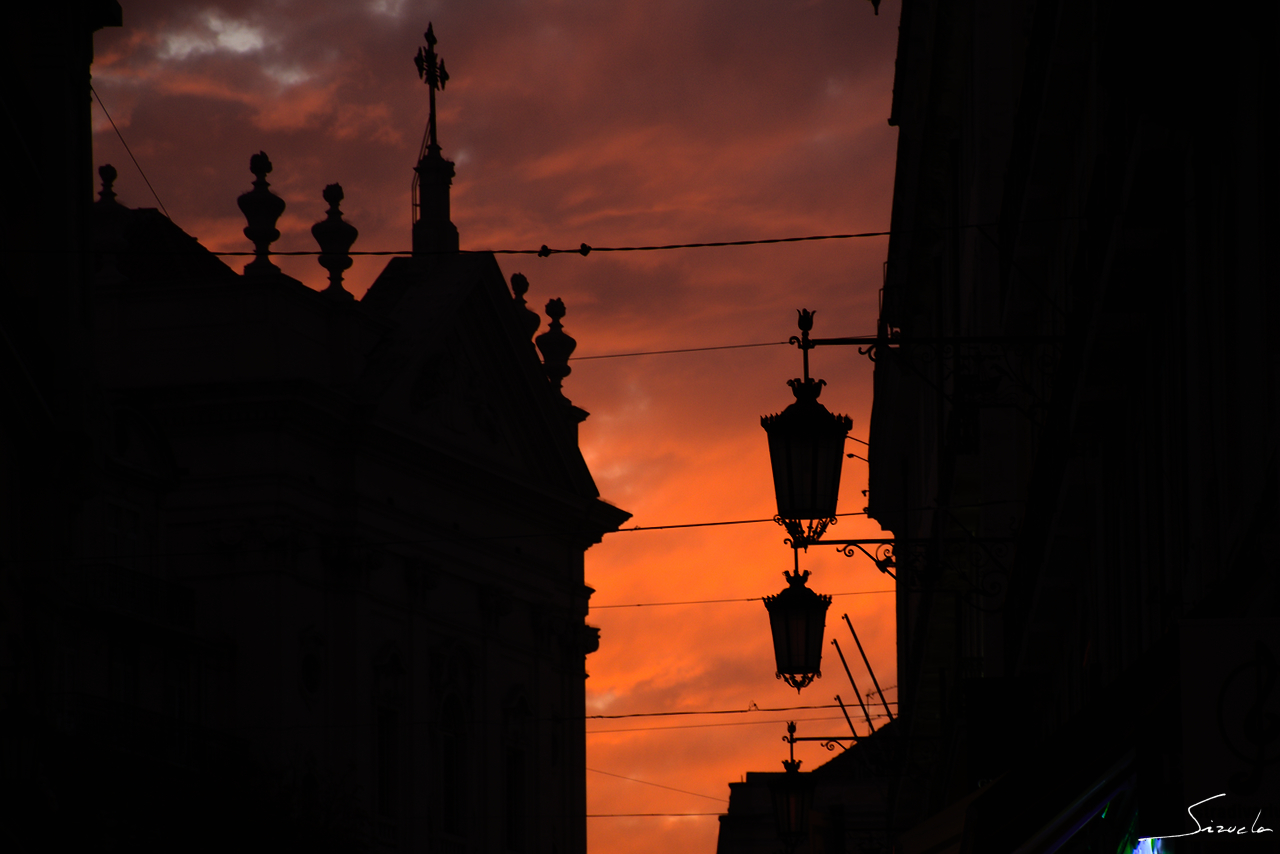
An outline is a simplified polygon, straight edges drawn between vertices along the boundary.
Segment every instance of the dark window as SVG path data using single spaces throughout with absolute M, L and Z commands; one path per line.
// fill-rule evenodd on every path
M 506 798 L 505 837 L 507 850 L 518 852 L 525 850 L 524 838 L 526 831 L 525 812 L 526 808 L 525 755 L 521 747 L 508 747 L 506 754 Z
M 110 687 L 110 694 L 113 699 L 126 704 L 136 705 L 138 701 L 139 687 L 139 652 L 136 644 L 122 639 L 113 639 L 110 648 L 110 667 L 109 671 Z
M 440 827 L 444 832 L 456 836 L 466 836 L 468 801 L 467 757 L 463 754 L 466 741 L 465 722 L 456 697 L 451 697 L 442 705 L 442 721 L 439 760 L 439 784 L 441 810 Z
M 377 783 L 376 804 L 378 818 L 395 819 L 398 812 L 399 784 L 399 716 L 397 710 L 386 708 L 379 708 L 377 712 L 376 743 L 376 763 Z
M 165 653 L 165 702 L 167 714 L 178 720 L 188 721 L 197 719 L 194 701 L 193 669 L 190 655 L 184 651 L 170 649 Z

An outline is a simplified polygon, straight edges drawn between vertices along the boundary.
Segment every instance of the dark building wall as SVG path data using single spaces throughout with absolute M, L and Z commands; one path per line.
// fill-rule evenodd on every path
M 530 314 L 514 299 L 491 255 L 396 260 L 362 302 L 318 292 L 282 275 L 245 276 L 229 268 L 156 211 L 121 208 L 107 185 L 95 205 L 90 191 L 87 69 L 96 10 L 88 4 L 55 21 L 24 11 L 56 51 L 21 67 L 33 98 L 12 112 L 48 162 L 40 190 L 17 231 L 30 251 L 18 254 L 0 368 L 8 402 L 0 421 L 3 643 L 0 772 L 7 838 L 16 850 L 297 850 L 585 851 L 584 656 L 597 647 L 597 630 L 583 624 L 591 591 L 583 582 L 584 552 L 628 516 L 600 499 L 577 445 L 576 426 L 585 416 L 552 385 L 530 338 Z M 52 108 L 78 131 L 44 121 Z
M 231 736 L 289 806 L 288 821 L 322 828 L 336 839 L 391 848 L 433 846 L 462 851 L 581 850 L 585 832 L 583 655 L 590 651 L 582 552 L 627 515 L 600 501 L 573 439 L 576 418 L 545 376 L 493 258 L 461 256 L 396 272 L 402 290 L 388 298 L 386 280 L 375 284 L 368 306 L 317 293 L 284 276 L 253 278 L 194 262 L 195 271 L 148 271 L 132 266 L 148 228 L 177 231 L 148 211 L 129 211 L 103 201 L 98 218 L 126 222 L 116 265 L 104 264 L 92 289 L 99 376 L 109 402 L 110 451 L 102 490 L 82 513 L 75 584 L 151 588 L 189 603 L 176 641 L 141 628 L 126 644 L 110 621 L 74 643 L 107 648 L 122 675 L 101 685 L 102 663 L 91 661 L 58 693 L 88 703 L 105 689 L 118 716 L 177 714 L 165 692 L 185 692 L 181 713 L 191 725 Z M 187 670 L 180 688 L 164 662 L 180 655 Z M 101 598 L 86 607 L 119 611 Z
M 1278 318 L 1267 235 L 1275 226 L 1275 129 L 1269 106 L 1276 98 L 1272 14 L 1186 16 L 1112 3 L 904 3 L 893 114 L 901 134 L 881 329 L 892 339 L 879 348 L 871 436 L 870 513 L 898 538 L 899 693 L 904 721 L 904 752 L 894 808 L 899 818 L 919 822 L 1002 775 L 1006 808 L 1017 769 L 1040 759 L 1042 775 L 1067 779 L 1059 806 L 1131 751 L 1115 779 L 1137 780 L 1145 829 L 1178 833 L 1196 784 L 1194 768 L 1240 799 L 1275 797 L 1275 775 L 1232 789 L 1228 781 L 1248 764 L 1210 763 L 1203 755 L 1231 756 L 1232 724 L 1203 737 L 1217 745 L 1193 747 L 1185 733 L 1212 728 L 1185 696 L 1231 692 L 1225 673 L 1265 666 L 1275 652 L 1276 408 L 1277 366 L 1267 342 Z M 1201 662 L 1218 661 L 1223 678 L 1192 674 L 1188 649 L 1205 643 L 1207 619 L 1229 621 Z
M 894 778 L 898 722 L 889 720 L 860 738 L 844 738 L 840 743 L 840 753 L 810 771 L 802 771 L 794 783 L 785 772 L 749 772 L 741 782 L 730 782 L 730 801 L 725 815 L 720 816 L 716 852 L 720 854 L 764 854 L 786 849 L 796 854 L 863 854 L 890 850 L 896 833 L 888 823 L 889 794 Z M 797 782 L 811 787 L 800 821 L 804 831 L 800 837 L 784 841 L 778 819 L 779 796 Z M 828 742 L 828 749 L 836 750 L 836 742 Z

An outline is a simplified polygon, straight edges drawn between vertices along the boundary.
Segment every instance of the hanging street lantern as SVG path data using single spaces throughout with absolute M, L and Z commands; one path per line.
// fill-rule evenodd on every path
M 761 423 L 767 434 L 778 512 L 777 520 L 787 528 L 793 547 L 800 548 L 820 539 L 827 527 L 835 518 L 842 465 L 845 454 L 844 444 L 853 423 L 847 415 L 834 415 L 817 400 L 825 381 L 809 378 L 808 351 L 813 346 L 808 335 L 813 323 L 813 313 L 803 309 L 799 311 L 801 338 L 792 340 L 800 346 L 804 359 L 804 377 L 787 381 L 797 400 L 779 414 L 761 417 Z
M 794 749 L 796 726 L 794 722 L 788 722 L 788 736 L 784 738 L 790 745 L 791 760 L 783 760 L 784 773 L 771 775 L 770 781 L 777 831 L 787 851 L 795 851 L 808 834 L 809 814 L 814 788 L 813 780 L 809 774 L 802 774 L 799 770 L 801 762 L 794 759 Z
M 810 574 L 807 570 L 801 573 L 797 567 L 794 573 L 784 572 L 789 586 L 777 595 L 763 597 L 769 615 L 777 669 L 776 676 L 799 691 L 821 675 L 820 668 L 826 611 L 831 603 L 831 596 L 818 594 L 807 587 L 805 583 Z

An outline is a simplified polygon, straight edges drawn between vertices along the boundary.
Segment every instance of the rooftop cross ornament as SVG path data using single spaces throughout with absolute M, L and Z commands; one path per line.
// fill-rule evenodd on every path
M 414 60 L 420 78 L 429 88 L 428 146 L 438 153 L 439 147 L 437 139 L 435 94 L 437 90 L 443 90 L 449 78 L 444 62 L 439 59 L 435 51 L 436 39 L 430 22 L 424 36 L 427 46 L 419 48 Z
M 454 174 L 454 164 L 442 158 L 437 136 L 436 91 L 444 88 L 449 76 L 444 63 L 435 52 L 436 38 L 431 24 L 424 34 L 427 46 L 419 48 L 414 60 L 420 77 L 429 89 L 429 117 L 412 183 L 413 254 L 418 255 L 458 252 L 458 236 L 456 227 L 451 223 L 449 190 Z

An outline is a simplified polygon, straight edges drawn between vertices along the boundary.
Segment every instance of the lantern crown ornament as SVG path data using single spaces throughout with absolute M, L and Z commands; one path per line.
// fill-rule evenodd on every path
M 819 594 L 805 586 L 810 573 L 797 569 L 793 572 L 783 572 L 789 586 L 777 595 L 763 597 L 769 616 L 777 669 L 776 676 L 799 691 L 821 675 L 820 666 L 826 613 L 832 601 L 831 595 Z

